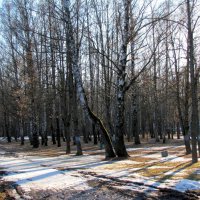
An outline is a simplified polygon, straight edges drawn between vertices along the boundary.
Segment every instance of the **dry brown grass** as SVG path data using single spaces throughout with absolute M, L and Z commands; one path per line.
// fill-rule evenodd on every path
M 195 174 L 196 170 L 200 169 L 200 162 L 193 164 L 190 162 L 166 162 L 164 163 L 157 163 L 154 165 L 152 166 L 157 166 L 158 168 L 149 169 L 148 166 L 145 170 L 141 170 L 140 174 L 144 176 L 151 177 L 158 177 L 156 178 L 160 181 L 164 181 L 168 179 L 174 180 L 187 179 L 199 181 L 200 179 L 200 174 L 196 173 Z M 172 173 L 168 175 L 165 175 L 165 173 L 169 171 Z M 166 168 L 162 168 L 163 165 Z M 160 165 L 160 169 L 159 167 Z
M 112 164 L 108 164 L 101 167 L 102 168 L 108 170 L 114 170 L 112 169 L 117 170 L 125 169 L 129 170 L 127 169 L 141 168 L 145 167 L 145 163 L 127 164 L 123 164 L 116 163 Z
M 129 161 L 130 160 L 138 162 L 142 162 L 143 163 L 155 160 L 158 160 L 154 158 L 141 157 L 137 156 L 137 157 L 132 156 L 134 157 L 129 157 Z
M 148 177 L 154 177 L 162 175 L 170 170 L 172 169 L 170 168 L 146 168 L 142 170 L 141 170 L 140 174 L 143 176 Z
M 164 166 L 168 167 L 175 168 L 179 166 L 184 166 L 185 162 L 173 162 L 167 161 L 169 162 L 159 162 L 154 165 L 155 166 Z

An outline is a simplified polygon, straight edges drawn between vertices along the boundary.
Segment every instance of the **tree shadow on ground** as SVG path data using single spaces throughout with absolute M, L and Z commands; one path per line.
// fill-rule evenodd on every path
M 168 179 L 174 178 L 172 177 L 174 176 L 178 173 L 179 173 L 189 167 L 193 165 L 193 163 L 192 162 L 188 162 L 182 167 L 179 166 L 182 166 L 184 164 L 181 164 L 177 166 L 176 165 L 176 169 L 178 166 L 179 168 L 176 170 L 171 172 L 159 179 L 157 180 L 160 182 L 162 182 Z M 170 169 L 169 171 L 171 171 Z
M 75 190 L 75 188 L 68 188 L 61 190 L 53 191 L 55 190 L 49 190 L 33 191 L 28 194 L 35 199 L 40 200 L 44 199 L 46 200 L 55 199 L 59 200 L 63 199 L 68 200 L 103 200 L 113 200 L 115 199 L 126 200 L 130 199 L 135 200 L 169 200 L 197 200 L 199 199 L 197 195 L 190 193 L 182 193 L 174 190 L 164 189 L 148 192 L 150 193 L 144 193 L 139 191 L 135 191 L 127 189 L 122 189 L 114 187 L 112 184 L 101 181 L 100 182 L 96 181 L 96 183 L 92 183 L 95 185 L 89 189 L 85 190 Z

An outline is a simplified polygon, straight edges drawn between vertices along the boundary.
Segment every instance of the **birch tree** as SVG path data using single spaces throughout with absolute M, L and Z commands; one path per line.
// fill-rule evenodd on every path
M 73 34 L 73 29 L 70 17 L 70 1 L 68 0 L 64 0 L 64 6 L 63 4 L 65 11 L 65 19 L 67 24 L 68 30 L 68 38 L 70 38 L 69 42 L 71 42 L 68 44 L 72 54 L 72 65 L 73 75 L 76 82 L 77 89 L 77 93 L 79 98 L 80 103 L 85 114 L 85 116 L 90 118 L 92 122 L 99 126 L 101 130 L 104 141 L 105 146 L 105 150 L 106 158 L 110 158 L 115 157 L 115 152 L 114 154 L 113 148 L 111 143 L 110 138 L 107 131 L 103 125 L 102 121 L 93 113 L 91 111 L 88 105 L 88 103 L 83 86 L 82 81 L 81 74 L 78 63 L 79 63 L 79 59 L 77 53 L 75 41 Z

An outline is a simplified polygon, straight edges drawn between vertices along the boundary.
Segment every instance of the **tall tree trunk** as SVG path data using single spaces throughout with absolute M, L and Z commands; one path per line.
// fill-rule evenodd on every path
M 138 121 L 139 115 L 138 111 L 139 103 L 139 94 L 136 81 L 135 81 L 132 86 L 133 89 L 132 94 L 132 118 L 132 127 L 133 135 L 135 139 L 135 141 L 134 141 L 136 145 L 139 144 L 140 144 L 139 129 L 139 119 Z M 134 78 L 135 74 L 135 56 L 134 52 L 135 50 L 135 46 L 134 42 L 132 42 L 131 47 L 131 51 L 132 67 L 132 75 Z
M 180 139 L 180 126 L 179 122 L 176 123 L 177 135 L 177 139 Z
M 54 7 L 53 3 L 55 2 L 50 2 L 52 3 L 49 3 L 49 22 L 49 26 L 50 44 L 50 55 L 52 78 L 52 96 L 53 94 L 52 101 L 52 139 L 56 138 L 57 136 L 57 125 L 56 112 L 57 114 L 56 101 L 57 97 L 56 90 L 56 70 L 55 45 L 55 40 L 51 39 L 54 37 L 55 33 L 55 24 L 53 21 L 53 16 L 52 16 L 54 12 Z M 56 144 L 56 140 L 51 141 Z
M 197 137 L 199 133 L 199 126 L 198 107 L 197 86 L 197 77 L 195 77 L 195 73 L 194 54 L 194 46 L 193 41 L 194 41 L 193 37 L 192 22 L 191 15 L 192 17 L 192 12 L 190 4 L 190 0 L 186 0 L 187 11 L 188 25 L 187 23 L 188 33 L 188 44 L 189 62 L 190 70 L 191 88 L 192 106 L 191 126 L 192 147 L 192 162 L 194 163 L 198 162 L 197 149 Z
M 57 115 L 56 120 L 56 134 L 57 146 L 60 147 L 61 147 L 61 138 L 60 129 L 59 118 Z
M 74 83 L 73 90 L 73 113 L 72 111 L 73 121 L 74 132 L 76 147 L 77 147 L 77 151 L 76 155 L 78 156 L 83 154 L 82 151 L 81 142 L 80 135 L 78 127 L 78 110 L 77 105 L 78 107 L 77 102 L 76 87 L 76 83 Z
M 73 28 L 71 23 L 69 7 L 70 5 L 70 1 L 68 0 L 64 0 L 64 6 L 66 17 L 66 23 L 68 30 L 68 38 L 70 43 L 68 44 L 71 49 L 72 54 L 73 74 L 75 80 L 77 85 L 77 92 L 79 100 L 86 117 L 89 117 L 91 120 L 95 125 L 99 125 L 100 128 L 104 138 L 105 150 L 106 158 L 110 158 L 115 157 L 115 153 L 114 153 L 110 138 L 107 131 L 106 130 L 101 121 L 90 109 L 88 105 L 88 103 L 83 86 L 82 81 L 81 75 L 78 63 L 78 58 L 75 41 L 73 35 Z
M 116 115 L 115 139 L 115 150 L 118 157 L 128 157 L 128 153 L 127 153 L 124 141 L 125 127 L 124 118 L 124 114 L 125 106 L 124 108 L 125 102 L 125 84 L 126 72 L 127 52 L 127 48 L 129 37 L 129 19 L 131 3 L 131 0 L 125 0 L 124 3 L 124 21 L 122 35 L 122 43 L 120 53 L 120 58 L 117 75 L 117 92 L 116 96 L 117 102 L 116 109 L 117 117 Z
M 154 127 L 155 141 L 157 142 L 161 141 L 159 139 L 159 110 L 158 99 L 157 82 L 157 67 L 156 52 L 153 56 L 153 67 L 154 73 L 153 77 L 154 89 L 154 112 L 153 116 L 154 115 L 153 119 Z M 155 52 L 156 47 L 155 32 L 155 26 L 153 22 L 153 48 Z
M 19 122 L 20 135 L 21 141 L 21 145 L 24 145 L 24 127 L 23 122 L 21 119 Z
M 51 119 L 51 123 L 50 127 L 52 139 L 53 146 L 54 145 L 56 144 L 56 137 L 54 129 L 52 117 Z
M 23 1 L 23 5 L 21 9 L 20 10 L 20 14 L 23 20 L 23 26 L 25 31 L 24 32 L 25 38 L 27 42 L 26 46 L 24 47 L 25 51 L 26 64 L 28 71 L 27 69 L 28 75 L 28 87 L 29 85 L 28 93 L 30 100 L 30 110 L 31 114 L 30 115 L 30 119 L 32 126 L 32 142 L 33 148 L 38 148 L 39 146 L 39 136 L 37 128 L 37 114 L 36 110 L 37 104 L 36 94 L 37 82 L 36 70 L 35 69 L 33 57 L 33 48 L 31 35 L 30 30 L 31 30 L 30 25 L 30 17 L 28 13 L 27 2 L 25 1 Z
M 181 109 L 180 92 L 180 80 L 178 68 L 178 63 L 175 48 L 175 46 L 172 38 L 171 37 L 171 42 L 173 50 L 174 63 L 175 67 L 176 81 L 176 95 L 177 107 L 178 111 L 179 119 L 183 133 L 185 146 L 186 150 L 186 154 L 190 154 L 191 152 L 190 142 L 189 137 L 189 126 L 188 117 L 189 105 L 188 98 L 189 100 L 188 92 L 189 94 L 188 87 L 189 81 L 188 76 L 189 70 L 188 72 L 186 68 L 186 78 L 185 95 L 185 118 L 183 118 L 182 110 Z
M 138 92 L 136 88 L 134 88 L 133 94 L 132 97 L 133 104 L 132 102 L 133 110 L 133 132 L 135 139 L 134 141 L 136 145 L 139 144 L 141 144 L 139 134 L 139 126 L 138 115 L 139 115 L 138 111 L 139 101 L 138 96 Z M 135 87 L 135 84 L 134 85 Z
M 92 60 L 91 41 L 89 38 L 90 38 L 90 29 L 89 16 L 88 1 L 86 0 L 87 14 L 87 28 L 88 42 L 89 64 L 90 81 L 90 98 L 91 110 L 94 111 L 94 68 Z M 93 137 L 94 141 L 94 144 L 97 144 L 98 143 L 96 129 L 95 130 L 95 125 L 96 124 L 92 123 L 92 134 L 94 138 Z

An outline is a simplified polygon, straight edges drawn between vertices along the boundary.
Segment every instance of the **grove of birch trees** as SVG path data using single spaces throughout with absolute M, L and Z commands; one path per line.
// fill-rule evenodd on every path
M 197 162 L 200 154 L 200 139 L 198 103 L 199 99 L 200 45 L 200 19 L 199 15 L 200 5 L 199 0 L 163 0 L 157 1 L 151 0 L 33 0 L 3 0 L 0 13 L 0 137 L 6 137 L 9 143 L 13 140 L 20 141 L 23 146 L 27 136 L 33 148 L 52 143 L 60 147 L 63 140 L 66 144 L 66 153 L 70 153 L 72 140 L 77 146 L 77 155 L 82 155 L 82 149 L 81 144 L 91 142 L 104 145 L 106 158 L 129 156 L 126 149 L 125 140 L 131 141 L 135 144 L 140 144 L 143 138 L 152 138 L 157 142 L 167 143 L 169 139 L 178 138 L 184 140 L 186 154 L 192 154 L 192 162 Z

